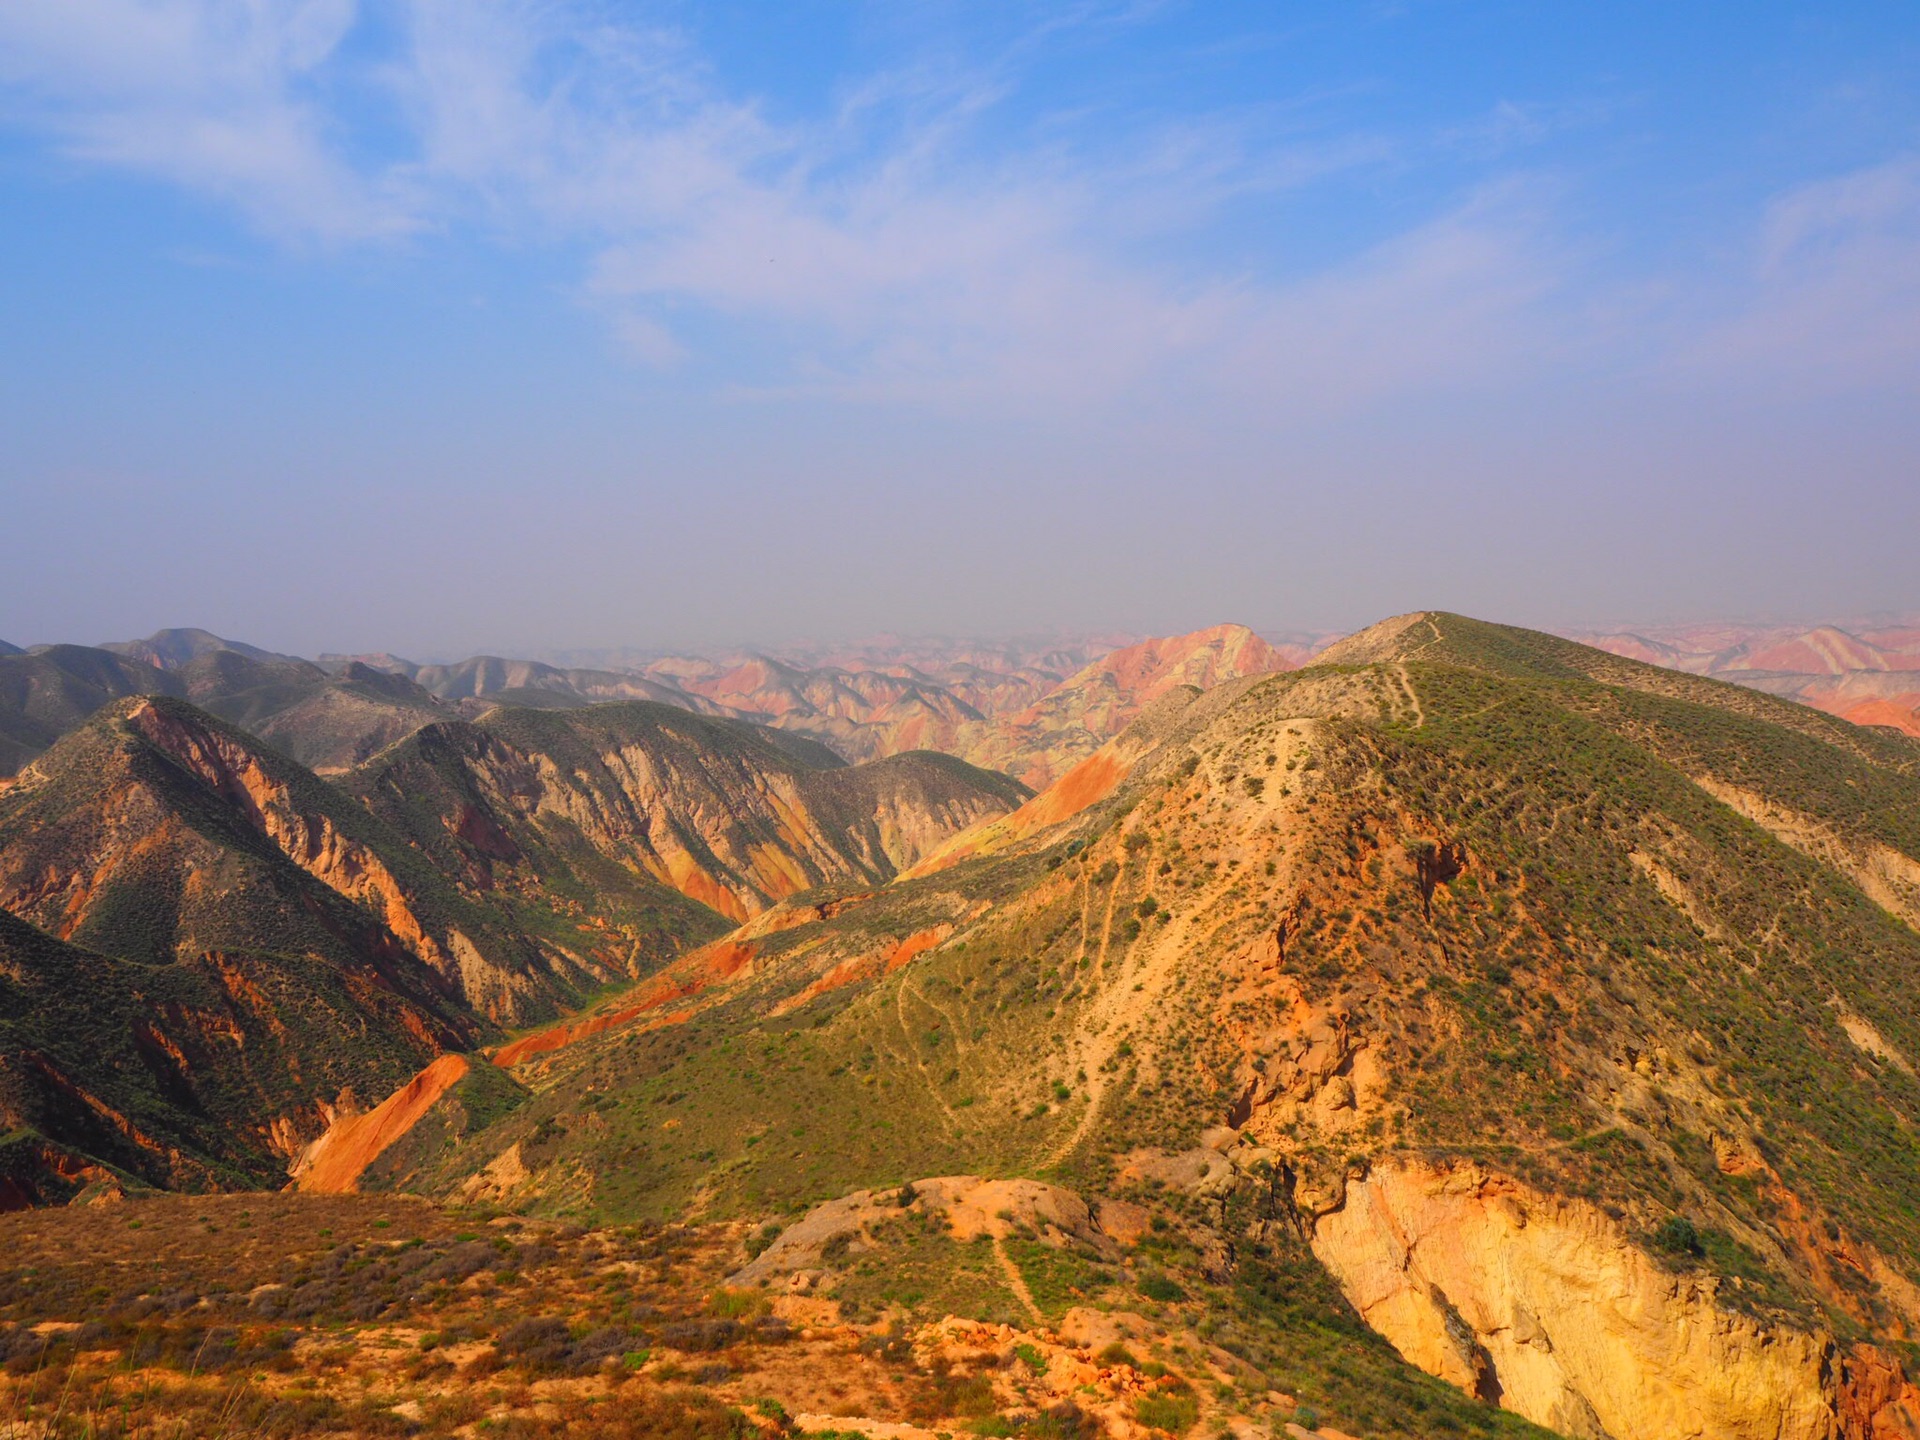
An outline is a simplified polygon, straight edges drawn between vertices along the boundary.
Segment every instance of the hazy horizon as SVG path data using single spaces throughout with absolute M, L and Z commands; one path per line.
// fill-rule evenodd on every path
M 0 518 L 0 636 L 16 644 L 138 636 L 180 621 L 281 651 L 453 656 L 602 648 L 695 649 L 876 633 L 1180 632 L 1232 619 L 1262 632 L 1347 630 L 1425 606 L 1560 631 L 1743 616 L 1797 622 L 1917 609 L 1909 541 L 1920 511 L 1920 15 L 1899 5 L 1572 9 L 1467 3 L 1231 8 L 1168 3 L 821 5 L 393 0 L 23 0 L 0 11 Z
M 70 637 L 24 641 L 0 634 L 0 640 L 27 650 L 61 644 L 96 646 L 126 645 L 175 630 L 206 630 L 219 639 L 326 663 L 380 655 L 422 666 L 452 665 L 478 658 L 535 661 L 570 669 L 638 669 L 653 661 L 676 657 L 715 659 L 760 655 L 797 664 L 826 663 L 831 657 L 866 650 L 883 656 L 887 650 L 992 648 L 1023 649 L 1086 645 L 1115 649 L 1192 632 L 1163 632 L 1157 636 L 1138 631 L 1045 629 L 995 634 L 874 632 L 841 636 L 797 636 L 780 643 L 762 643 L 750 637 L 663 645 L 570 646 L 561 643 L 513 648 L 483 646 L 465 651 L 405 653 L 385 646 L 346 652 L 326 647 L 305 651 L 281 649 L 247 634 L 219 634 L 198 626 L 166 626 L 140 634 L 81 640 Z M 1920 612 L 1883 611 L 1845 616 L 1703 616 L 1668 622 L 1639 623 L 1631 621 L 1529 627 L 1576 640 L 1635 634 L 1658 640 L 1709 629 L 1792 632 L 1830 626 L 1849 632 L 1920 627 Z M 1307 629 L 1252 625 L 1246 627 L 1276 646 L 1319 649 L 1391 616 L 1383 615 L 1346 629 Z M 1198 630 L 1243 623 L 1229 618 L 1193 628 Z

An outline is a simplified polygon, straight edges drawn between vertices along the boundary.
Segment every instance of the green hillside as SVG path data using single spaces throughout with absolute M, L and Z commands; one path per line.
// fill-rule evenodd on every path
M 1498 1176 L 1610 1233 L 1621 1255 L 1702 1284 L 1710 1306 L 1866 1350 L 1824 1363 L 1843 1377 L 1910 1333 L 1920 1255 L 1916 978 L 1920 967 L 1920 746 L 1729 686 L 1661 672 L 1540 635 L 1437 614 L 1363 633 L 1306 670 L 1223 686 L 1195 700 L 1109 797 L 1006 851 L 898 883 L 827 918 L 756 935 L 743 976 L 706 987 L 687 1022 L 651 1028 L 641 1019 L 520 1067 L 537 1096 L 440 1174 L 443 1188 L 512 1144 L 529 1172 L 508 1197 L 557 1214 L 614 1218 L 730 1214 L 777 1223 L 846 1190 L 956 1172 L 1040 1176 L 1096 1193 L 1175 1197 L 1143 1185 L 1142 1153 L 1187 1154 L 1210 1129 L 1276 1178 L 1266 1189 L 1245 1169 L 1219 1214 L 1188 1213 L 1202 1244 L 1233 1245 L 1239 1205 L 1272 1204 L 1318 1241 L 1369 1176 L 1450 1173 Z M 892 973 L 856 963 L 935 926 L 935 945 Z

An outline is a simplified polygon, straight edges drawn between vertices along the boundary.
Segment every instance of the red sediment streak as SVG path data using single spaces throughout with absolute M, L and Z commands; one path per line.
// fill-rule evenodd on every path
M 356 1191 L 361 1174 L 388 1148 L 403 1136 L 471 1069 L 468 1061 L 458 1054 L 442 1055 L 370 1111 L 338 1122 L 317 1142 L 295 1184 L 302 1192 L 335 1194 Z
M 883 950 L 866 952 L 839 962 L 802 990 L 779 1005 L 771 1012 L 776 1016 L 786 1014 L 804 1006 L 822 994 L 857 982 L 893 972 L 942 942 L 954 933 L 954 926 L 948 922 L 913 934 Z
M 941 871 L 977 853 L 984 843 L 1000 847 L 1080 813 L 1110 795 L 1132 769 L 1132 759 L 1123 759 L 1112 744 L 1083 759 L 1046 790 L 1004 817 L 980 825 L 962 835 L 951 848 L 938 852 L 908 873 L 917 876 Z
M 491 1059 L 496 1066 L 511 1067 L 625 1024 L 674 1001 L 692 998 L 715 984 L 733 978 L 746 968 L 756 952 L 749 943 L 721 940 L 688 955 L 648 983 L 633 999 L 616 1009 L 568 1021 L 514 1041 L 492 1053 Z

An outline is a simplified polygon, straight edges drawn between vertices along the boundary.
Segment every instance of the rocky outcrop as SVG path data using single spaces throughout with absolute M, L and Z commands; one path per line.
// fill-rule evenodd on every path
M 937 1217 L 954 1239 L 964 1242 L 979 1237 L 999 1239 L 1024 1230 L 1061 1249 L 1075 1242 L 1097 1253 L 1116 1256 L 1123 1245 L 1136 1242 L 1145 1226 L 1137 1207 L 1110 1202 L 1097 1208 L 1071 1190 L 1027 1179 L 995 1179 L 963 1175 L 923 1179 L 895 1189 L 859 1191 L 818 1205 L 777 1237 L 768 1248 L 727 1279 L 730 1286 L 761 1285 L 777 1278 L 814 1276 L 840 1256 L 869 1250 L 868 1233 L 910 1212 Z
M 1668 1272 L 1641 1250 L 1595 1205 L 1540 1194 L 1472 1165 L 1436 1166 L 1392 1162 L 1348 1183 L 1343 1203 L 1313 1220 L 1310 1243 L 1367 1322 L 1419 1367 L 1569 1436 L 1645 1440 L 1827 1440 L 1841 1432 L 1843 1399 L 1833 1340 L 1733 1312 L 1718 1302 L 1713 1278 Z

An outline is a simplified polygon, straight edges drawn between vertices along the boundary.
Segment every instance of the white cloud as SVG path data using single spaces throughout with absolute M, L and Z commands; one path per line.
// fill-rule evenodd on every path
M 667 368 L 685 358 L 685 349 L 666 326 L 651 317 L 633 312 L 615 313 L 613 320 L 614 334 L 625 352 L 642 363 L 658 368 Z
M 1892 385 L 1906 390 L 1920 384 L 1920 158 L 1906 157 L 1792 189 L 1769 205 L 1754 246 L 1754 258 L 1729 316 L 1678 351 L 1682 366 L 1717 375 L 1757 375 L 1817 389 Z
M 398 171 L 365 175 L 343 157 L 319 81 L 357 18 L 355 0 L 16 0 L 0 9 L 0 79 L 8 88 L 7 110 L 52 133 L 70 157 L 153 175 L 234 204 L 260 227 L 289 238 L 352 241 L 406 233 L 419 223 L 409 185 Z
M 1138 241 L 1204 228 L 1242 197 L 1281 195 L 1335 172 L 1380 163 L 1392 149 L 1377 136 L 1267 139 L 1243 115 L 1185 117 L 1119 156 L 1054 140 L 986 151 L 973 143 L 976 123 L 1019 83 L 1017 61 L 967 68 L 911 67 L 865 78 L 817 125 L 778 125 L 720 88 L 681 35 L 557 0 L 18 0 L 0 9 L 0 72 L 15 118 L 43 127 L 75 158 L 150 174 L 234 205 L 264 231 L 319 243 L 383 240 L 469 223 L 585 244 L 594 257 L 582 286 L 628 352 L 649 365 L 673 365 L 686 349 L 662 317 L 694 313 L 758 346 L 775 387 L 846 396 L 1043 406 L 1125 400 L 1155 387 L 1254 397 L 1268 407 L 1334 407 L 1386 391 L 1469 382 L 1543 340 L 1531 309 L 1554 289 L 1553 260 L 1534 199 L 1497 191 L 1313 278 L 1289 284 L 1132 259 Z M 1136 6 L 1085 5 L 1068 18 L 1079 24 L 1128 23 Z M 1015 53 L 1047 43 L 1046 29 L 1019 37 Z M 369 110 L 385 128 L 366 138 Z
M 1265 394 L 1270 404 L 1296 411 L 1316 412 L 1346 408 L 1383 395 L 1447 391 L 1523 378 L 1545 363 L 1570 360 L 1591 348 L 1553 305 L 1569 263 L 1552 239 L 1545 186 L 1516 182 L 1494 186 L 1450 212 L 1310 280 L 1263 294 L 1229 356 L 1240 384 Z

